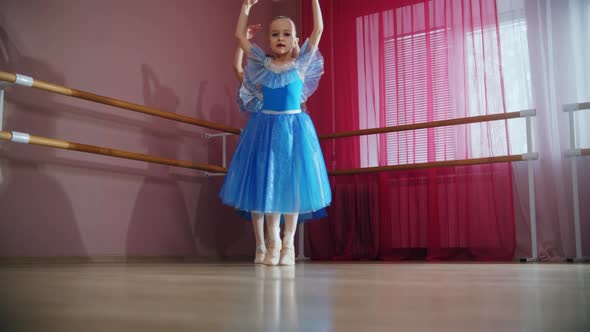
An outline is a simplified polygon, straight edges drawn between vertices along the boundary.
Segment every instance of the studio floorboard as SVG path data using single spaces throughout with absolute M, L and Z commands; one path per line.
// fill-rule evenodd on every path
M 306 262 L 293 267 L 269 267 L 243 263 L 55 264 L 0 265 L 0 331 L 361 331 L 590 331 L 590 264 L 462 264 L 428 263 L 327 263 Z

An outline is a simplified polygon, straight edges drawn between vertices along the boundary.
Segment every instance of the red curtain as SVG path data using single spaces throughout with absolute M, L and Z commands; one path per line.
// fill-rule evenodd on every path
M 319 134 L 506 112 L 499 45 L 498 18 L 495 0 L 366 1 L 350 0 L 321 0 L 325 26 L 320 48 L 325 58 L 326 72 L 316 93 L 308 102 L 308 108 Z M 452 167 L 361 175 L 331 177 L 334 200 L 328 211 L 328 220 L 311 223 L 308 228 L 312 259 L 325 260 L 390 260 L 413 259 L 444 260 L 511 260 L 514 254 L 515 240 L 511 164 Z M 321 141 L 328 169 L 338 169 L 455 160 L 510 154 L 506 121 L 495 122 Z M 303 35 L 310 34 L 313 24 L 309 1 L 303 1 Z

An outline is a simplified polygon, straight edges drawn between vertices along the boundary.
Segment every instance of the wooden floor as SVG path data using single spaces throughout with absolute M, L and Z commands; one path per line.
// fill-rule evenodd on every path
M 295 268 L 258 266 L 244 263 L 194 263 L 27 265 L 0 266 L 0 331 L 317 331 L 572 331 L 590 331 L 590 264 L 493 264 L 351 263 L 333 264 L 298 263 Z

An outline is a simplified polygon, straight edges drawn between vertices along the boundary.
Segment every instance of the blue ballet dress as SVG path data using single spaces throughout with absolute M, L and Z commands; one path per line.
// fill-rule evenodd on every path
M 249 219 L 251 212 L 266 213 L 299 214 L 298 221 L 321 218 L 326 216 L 325 209 L 331 202 L 331 191 L 324 160 L 315 129 L 309 115 L 301 111 L 300 105 L 316 90 L 323 71 L 323 59 L 316 47 L 311 47 L 306 40 L 297 59 L 285 65 L 275 65 L 258 46 L 252 45 L 244 75 L 244 80 L 238 94 L 238 102 L 241 110 L 249 112 L 250 117 L 246 126 L 243 130 L 229 166 L 227 175 L 220 193 L 222 202 L 239 210 L 241 215 Z

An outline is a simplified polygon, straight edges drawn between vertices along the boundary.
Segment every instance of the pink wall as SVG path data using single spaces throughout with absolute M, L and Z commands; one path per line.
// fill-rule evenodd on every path
M 233 103 L 237 85 L 230 67 L 236 45 L 233 34 L 241 0 L 174 0 L 107 0 L 103 1 L 83 0 L 4 0 L 0 14 L 0 70 L 16 72 L 42 80 L 190 116 L 241 127 L 246 122 Z M 205 257 L 240 257 L 250 255 L 254 246 L 250 224 L 236 218 L 232 210 L 221 205 L 217 197 L 222 178 L 205 178 L 201 172 L 61 150 L 0 142 L 0 256 L 173 255 L 195 255 Z M 221 164 L 221 143 L 204 140 L 203 134 L 209 130 L 22 87 L 13 87 L 6 90 L 4 129 L 184 160 Z M 286 14 L 300 21 L 299 0 L 278 2 L 264 1 L 253 12 L 251 21 L 266 23 L 273 15 Z M 256 41 L 266 44 L 261 35 Z

